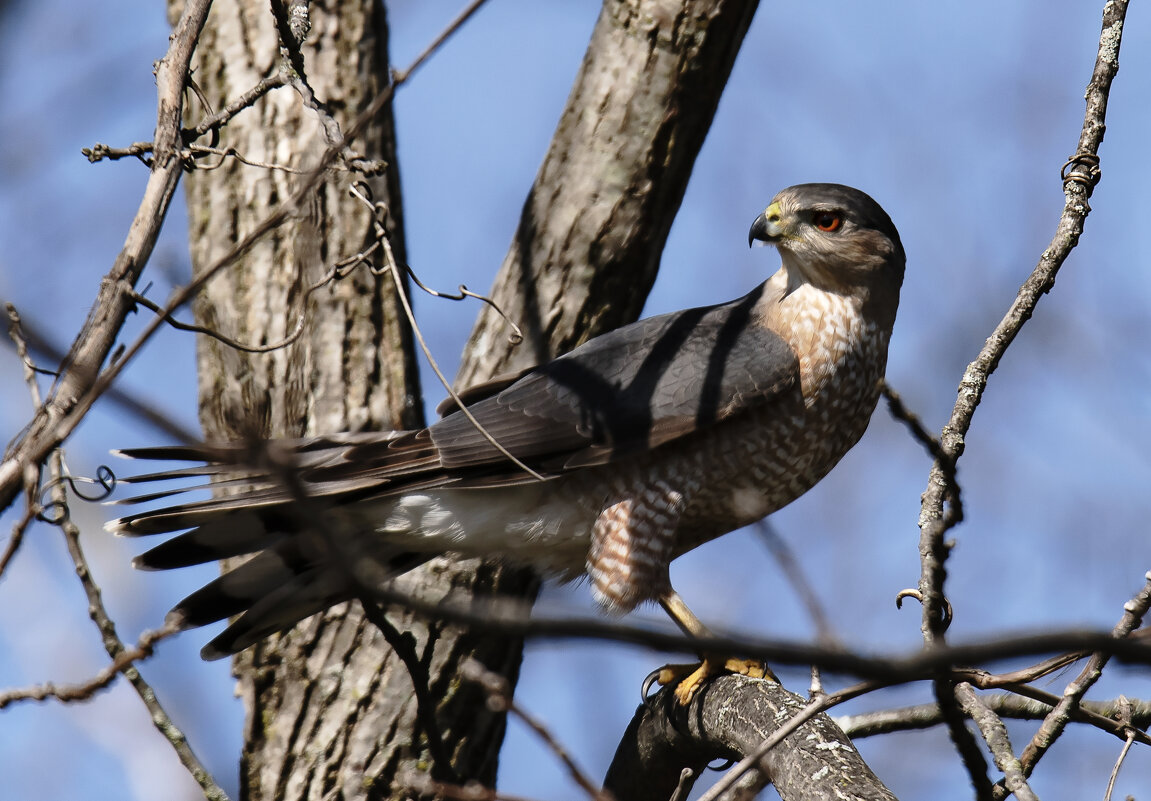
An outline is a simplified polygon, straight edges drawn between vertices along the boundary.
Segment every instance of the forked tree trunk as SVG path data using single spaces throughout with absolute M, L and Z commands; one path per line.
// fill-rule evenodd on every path
M 506 328 L 482 315 L 460 373 L 465 384 L 536 361 L 637 317 L 655 275 L 664 242 L 756 2 L 752 0 L 607 0 L 549 154 L 526 203 L 520 228 L 497 282 L 496 300 L 524 325 L 527 341 L 513 352 L 506 347 Z M 405 771 L 427 771 L 432 758 L 417 720 L 411 676 L 353 603 L 317 616 L 239 656 L 234 664 L 247 710 L 241 780 L 244 798 L 409 798 L 400 780 Z M 295 435 L 365 428 L 412 427 L 420 418 L 410 339 L 389 282 L 360 270 L 311 296 L 303 335 L 292 345 L 263 354 L 248 354 L 201 336 L 199 352 L 201 418 L 206 439 Z M 304 289 L 333 262 L 361 250 L 370 235 L 370 215 L 346 194 L 355 174 L 334 171 L 316 193 L 305 217 L 281 226 L 234 267 L 209 282 L 196 307 L 199 322 L 250 344 L 274 343 L 294 329 Z M 438 723 L 457 776 L 493 785 L 504 720 L 488 710 L 478 689 L 458 679 L 459 662 L 469 655 L 515 682 L 523 643 L 465 631 L 395 609 L 388 618 L 410 638 L 427 671 Z M 340 0 L 310 7 L 311 32 L 302 48 L 307 80 L 343 128 L 385 84 L 387 28 L 379 0 Z M 192 260 L 200 271 L 247 233 L 297 186 L 298 176 L 227 160 L 217 170 L 194 172 L 187 178 Z M 267 0 L 217 0 L 198 48 L 195 79 L 210 104 L 217 110 L 279 67 L 281 52 Z M 286 87 L 268 95 L 225 127 L 220 147 L 235 147 L 246 159 L 307 169 L 326 145 L 316 114 Z M 530 574 L 493 565 L 437 561 L 420 571 L 410 586 L 427 598 L 497 592 L 533 598 L 537 582 Z M 373 190 L 399 220 L 400 201 L 390 108 L 352 146 L 366 157 L 392 165 Z M 395 225 L 391 241 L 402 259 L 402 229 Z

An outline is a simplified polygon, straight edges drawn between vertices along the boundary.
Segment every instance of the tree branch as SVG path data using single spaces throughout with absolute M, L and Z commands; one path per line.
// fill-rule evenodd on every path
M 134 286 L 150 256 L 184 167 L 180 158 L 182 101 L 191 59 L 212 0 L 188 0 L 172 35 L 168 51 L 157 67 L 158 110 L 151 172 L 142 199 L 122 249 L 103 282 L 88 317 L 68 353 L 51 396 L 9 451 L 0 467 L 0 510 L 8 506 L 22 487 L 24 465 L 42 463 L 50 451 L 62 443 L 86 413 L 89 403 L 80 402 L 89 394 L 128 314 L 136 307 L 122 286 Z
M 480 314 L 456 382 L 461 387 L 541 363 L 597 335 L 637 319 L 656 275 L 664 244 L 733 63 L 756 8 L 757 0 L 606 0 L 548 153 L 525 203 L 518 230 L 490 294 L 495 303 L 523 327 L 524 344 L 509 346 L 501 317 L 487 308 Z
M 989 379 L 1005 352 L 1034 311 L 1041 297 L 1053 287 L 1059 270 L 1078 241 L 1090 209 L 1088 200 L 1099 178 L 1098 151 L 1104 135 L 1108 93 L 1118 69 L 1118 57 L 1128 0 L 1107 0 L 1104 6 L 1102 28 L 1096 62 L 1086 96 L 1087 107 L 1075 155 L 1065 164 L 1063 170 L 1065 203 L 1054 237 L 1033 271 L 1022 286 L 1007 313 L 996 327 L 975 359 L 965 370 L 952 414 L 941 435 L 942 448 L 953 464 L 962 455 L 965 437 Z M 919 588 L 922 598 L 922 631 L 926 643 L 931 644 L 943 636 L 945 564 L 948 549 L 944 541 L 946 531 L 958 520 L 944 515 L 944 503 L 949 493 L 947 464 L 937 460 L 931 470 L 922 502 L 919 523 L 921 529 L 920 552 L 922 565 Z
M 605 788 L 618 798 L 630 801 L 665 801 L 676 791 L 682 769 L 689 768 L 695 777 L 714 759 L 739 759 L 752 754 L 790 720 L 809 711 L 809 702 L 773 682 L 728 674 L 706 685 L 687 708 L 678 705 L 669 687 L 639 707 L 619 745 L 605 780 Z M 889 790 L 873 775 L 845 734 L 822 712 L 805 721 L 778 746 L 768 751 L 757 763 L 764 778 L 773 782 L 783 801 L 831 799 L 895 799 Z

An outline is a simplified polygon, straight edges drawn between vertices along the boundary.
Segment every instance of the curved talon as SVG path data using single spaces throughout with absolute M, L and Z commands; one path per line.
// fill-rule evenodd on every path
M 641 686 L 641 700 L 644 706 L 650 706 L 650 703 L 654 696 L 650 694 L 650 690 L 653 684 L 659 683 L 663 684 L 659 680 L 663 672 L 664 668 L 659 668 L 650 672 L 645 678 Z
M 897 592 L 895 600 L 897 609 L 901 609 L 903 599 L 909 597 L 914 599 L 923 604 L 923 598 L 922 593 L 917 589 L 908 588 Z M 953 609 L 949 600 L 945 595 L 942 599 L 943 603 L 942 618 L 940 622 L 943 629 L 946 630 L 950 626 L 953 619 Z
M 901 609 L 903 604 L 903 599 L 910 597 L 922 603 L 922 595 L 918 589 L 908 588 L 898 592 L 895 597 L 895 601 L 897 609 Z

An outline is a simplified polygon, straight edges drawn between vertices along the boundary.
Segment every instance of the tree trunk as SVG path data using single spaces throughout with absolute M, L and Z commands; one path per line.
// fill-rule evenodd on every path
M 496 299 L 524 328 L 527 342 L 512 351 L 502 324 L 482 315 L 460 372 L 463 384 L 537 361 L 638 316 L 655 275 L 664 242 L 754 7 L 755 0 L 607 0 L 550 152 L 529 196 L 516 240 L 497 281 Z M 412 676 L 355 604 L 330 610 L 238 656 L 234 665 L 248 712 L 241 778 L 245 798 L 407 798 L 402 774 L 416 770 L 493 785 L 504 718 L 489 711 L 478 688 L 458 680 L 458 665 L 468 655 L 515 682 L 523 643 L 477 635 L 393 609 L 387 617 L 417 654 L 434 702 L 436 723 L 450 756 L 451 772 L 437 761 L 418 720 Z M 361 269 L 310 297 L 303 334 L 291 346 L 253 355 L 201 336 L 199 355 L 201 419 L 207 439 L 310 434 L 352 429 L 413 427 L 420 419 L 409 335 L 397 309 L 392 284 Z M 294 219 L 266 238 L 237 265 L 211 281 L 197 303 L 198 322 L 249 344 L 274 343 L 294 330 L 305 289 L 332 263 L 362 249 L 370 234 L 370 216 L 346 194 L 354 176 L 334 172 L 316 193 L 305 219 Z M 311 6 L 311 32 L 302 49 L 308 83 L 344 129 L 384 83 L 387 69 L 385 12 L 374 0 Z M 188 181 L 193 265 L 201 271 L 288 196 L 298 180 L 290 173 L 250 167 L 229 159 L 218 170 L 193 172 Z M 196 80 L 215 110 L 279 67 L 281 47 L 265 0 L 217 0 L 197 52 Z M 219 146 L 233 146 L 247 159 L 306 169 L 326 146 L 321 124 L 295 91 L 278 89 L 228 123 Z M 527 572 L 493 565 L 438 560 L 415 574 L 406 586 L 426 598 L 496 592 L 533 599 L 537 580 Z M 387 177 L 373 191 L 401 219 L 390 109 L 352 146 L 368 158 L 388 161 Z M 397 223 L 390 234 L 397 257 L 403 259 L 402 230 Z
M 492 298 L 524 330 L 525 343 L 517 348 L 508 346 L 504 322 L 489 309 L 483 310 L 473 332 L 457 383 L 465 387 L 494 374 L 521 370 L 565 352 L 592 337 L 637 319 L 654 281 L 665 242 L 743 38 L 759 0 L 606 0 L 548 153 L 526 201 L 518 230 L 492 290 Z

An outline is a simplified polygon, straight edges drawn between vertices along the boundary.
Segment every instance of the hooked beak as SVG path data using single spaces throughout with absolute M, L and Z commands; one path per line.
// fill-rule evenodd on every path
M 781 239 L 784 233 L 784 227 L 782 223 L 782 211 L 778 203 L 773 202 L 768 208 L 755 219 L 749 232 L 749 246 L 753 245 L 756 240 L 767 243 L 776 243 Z

